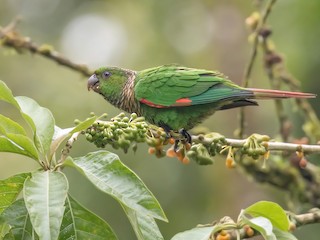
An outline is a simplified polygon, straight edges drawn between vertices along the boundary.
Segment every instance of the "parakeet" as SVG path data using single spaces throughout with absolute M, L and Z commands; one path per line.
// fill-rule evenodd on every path
M 164 65 L 140 71 L 136 71 L 115 67 L 102 67 L 96 70 L 94 74 L 88 79 L 88 90 L 92 90 L 100 94 L 113 105 L 127 112 L 132 113 L 134 112 L 143 117 L 150 123 L 163 127 L 166 131 L 183 129 L 188 130 L 194 127 L 207 117 L 214 113 L 215 111 L 253 105 L 259 105 L 252 99 L 297 98 L 314 98 L 315 94 L 263 89 L 245 88 L 238 86 L 221 73 L 214 71 L 190 68 L 177 65 Z

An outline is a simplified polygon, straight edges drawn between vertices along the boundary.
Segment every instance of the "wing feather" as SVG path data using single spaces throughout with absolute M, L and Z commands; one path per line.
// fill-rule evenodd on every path
M 166 65 L 150 69 L 139 72 L 136 78 L 134 91 L 137 100 L 152 107 L 176 107 L 217 102 L 227 98 L 244 94 L 248 92 L 235 85 L 222 74 L 214 71 L 211 71 L 188 68 L 182 66 L 172 65 Z

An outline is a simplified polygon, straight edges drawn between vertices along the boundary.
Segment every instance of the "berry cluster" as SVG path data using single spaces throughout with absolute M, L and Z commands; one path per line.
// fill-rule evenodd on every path
M 249 137 L 248 137 L 241 150 L 242 153 L 247 155 L 251 157 L 256 160 L 260 157 L 262 156 L 266 159 L 269 153 L 267 148 L 268 148 L 267 144 L 265 143 L 268 142 L 270 139 L 270 137 L 265 135 L 255 134 L 254 134 Z
M 98 148 L 104 148 L 109 143 L 115 150 L 120 148 L 127 152 L 131 145 L 134 151 L 135 151 L 137 147 L 136 143 L 145 142 L 147 134 L 149 128 L 143 117 L 138 117 L 137 114 L 133 113 L 128 118 L 124 113 L 120 113 L 120 114 L 113 118 L 109 121 L 105 121 L 97 120 L 93 125 L 86 129 L 84 133 L 88 141 L 94 143 Z
M 191 160 L 195 161 L 196 162 L 200 165 L 205 165 L 212 164 L 213 162 L 213 157 L 220 152 L 222 148 L 225 144 L 225 137 L 222 135 L 218 133 L 211 133 L 204 135 L 200 135 L 197 140 L 196 143 L 193 144 L 190 149 L 187 153 L 187 157 Z
M 233 168 L 236 164 L 234 158 L 234 148 L 227 144 L 225 137 L 218 133 L 211 133 L 204 135 L 199 135 L 194 138 L 192 144 L 188 143 L 186 139 L 178 133 L 167 133 L 161 128 L 146 123 L 144 117 L 138 117 L 136 113 L 132 113 L 129 117 L 122 113 L 108 121 L 97 120 L 89 127 L 83 133 L 88 141 L 94 143 L 98 148 L 103 148 L 107 145 L 111 146 L 115 149 L 121 149 L 126 153 L 131 147 L 135 152 L 137 148 L 137 143 L 145 142 L 150 146 L 149 153 L 154 154 L 159 158 L 166 156 L 176 158 L 184 164 L 188 164 L 191 160 L 200 165 L 213 164 L 213 157 L 217 154 L 221 154 L 227 150 L 226 165 L 229 168 Z M 241 153 L 246 155 L 254 159 L 257 159 L 262 156 L 267 160 L 269 152 L 266 144 L 269 140 L 268 136 L 256 134 L 252 134 L 246 141 L 240 149 Z M 165 150 L 166 145 L 171 145 L 171 147 Z

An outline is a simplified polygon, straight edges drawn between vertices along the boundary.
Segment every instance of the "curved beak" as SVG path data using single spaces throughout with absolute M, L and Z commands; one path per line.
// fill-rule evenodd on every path
M 87 85 L 88 90 L 90 91 L 90 89 L 94 90 L 95 91 L 98 89 L 99 85 L 99 81 L 96 75 L 97 74 L 93 74 L 88 80 Z

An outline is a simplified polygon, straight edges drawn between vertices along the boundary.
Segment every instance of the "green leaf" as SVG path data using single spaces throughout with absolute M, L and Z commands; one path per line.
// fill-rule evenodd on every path
M 275 228 L 274 227 L 273 232 L 275 235 L 277 240 L 298 240 L 292 233 L 285 231 L 280 230 L 280 229 Z
M 11 232 L 14 237 L 14 239 L 25 240 L 33 240 L 38 239 L 38 238 L 33 229 L 28 212 L 26 208 L 25 203 L 23 199 L 19 199 L 12 204 L 7 208 L 4 211 L 1 215 L 1 219 L 3 220 L 10 225 L 11 229 Z M 6 237 L 9 239 L 11 239 L 8 234 Z
M 70 157 L 64 164 L 74 166 L 92 182 L 97 188 L 113 197 L 128 207 L 142 214 L 147 215 L 167 222 L 167 219 L 157 200 L 137 175 L 121 162 L 119 158 L 116 154 L 106 151 L 98 151 L 96 152 L 90 153 L 85 156 L 72 159 Z
M 26 135 L 26 132 L 22 126 L 16 122 L 0 114 L 0 133 L 2 133 L 4 135 L 8 134 L 6 133 L 11 133 L 23 135 Z
M 49 239 L 53 240 L 58 239 L 60 227 L 65 208 L 64 204 L 67 196 L 68 188 L 68 182 L 65 175 L 60 172 L 53 172 L 47 171 L 45 172 L 38 172 L 32 173 L 32 177 L 26 179 L 23 191 L 25 200 L 25 204 L 28 210 L 32 224 L 37 234 L 39 235 L 40 239 Z
M 3 238 L 3 240 L 15 240 L 15 238 L 12 232 L 13 231 L 9 231 Z
M 7 224 L 2 218 L 1 220 L 1 215 L 0 218 L 0 239 L 4 239 L 6 235 L 7 236 L 9 237 L 11 234 L 13 237 L 11 230 L 10 232 L 10 228 L 9 224 Z
M 66 202 L 66 206 L 60 231 L 59 240 L 76 239 L 101 239 L 116 240 L 117 238 L 110 226 L 104 221 L 100 218 L 82 206 L 69 195 L 67 196 Z
M 50 147 L 54 132 L 54 119 L 51 112 L 46 108 L 39 106 L 37 102 L 32 99 L 22 96 L 20 96 L 15 98 L 19 104 L 23 118 L 28 122 L 32 129 L 34 133 L 35 137 L 35 142 L 38 149 L 41 153 L 46 154 Z
M 247 218 L 244 214 L 242 216 L 241 214 L 241 219 L 244 223 L 248 225 L 252 228 L 259 232 L 266 240 L 277 240 L 277 239 L 273 232 L 273 228 L 272 224 L 269 219 L 259 216 L 261 217 L 251 218 L 252 219 Z
M 156 223 L 154 218 L 147 215 L 140 214 L 140 213 L 122 204 L 121 204 L 125 212 L 128 217 L 131 224 L 134 230 L 138 240 L 152 239 L 153 240 L 162 240 L 164 239 Z
M 211 235 L 214 231 L 215 230 L 215 226 L 212 226 L 208 227 L 198 227 L 182 232 L 177 234 L 170 239 L 173 240 L 195 240 L 193 239 L 202 240 L 208 240 Z
M 54 131 L 53 140 L 50 147 L 50 160 L 54 154 L 59 146 L 63 141 L 74 133 L 79 132 L 86 129 L 94 123 L 97 118 L 96 116 L 89 118 L 79 124 L 75 127 L 72 128 L 62 129 L 57 126 L 54 127 Z
M 269 219 L 273 225 L 281 230 L 286 231 L 288 231 L 289 227 L 289 221 L 285 211 L 277 204 L 273 202 L 264 201 L 260 201 L 250 206 L 244 210 L 244 213 L 249 214 L 254 217 L 261 216 L 262 216 Z
M 34 145 L 33 141 L 29 138 L 23 135 L 19 134 L 8 133 L 6 136 L 0 136 L 0 152 L 10 152 L 19 154 L 27 156 L 37 160 L 39 159 L 38 153 Z
M 4 82 L 0 80 L 0 100 L 1 100 L 5 101 L 11 104 L 17 108 L 17 109 L 21 109 L 20 108 L 17 102 L 14 98 L 14 96 L 13 96 L 11 91 Z
M 30 173 L 22 173 L 10 177 L 6 179 L 2 180 L 0 180 L 0 214 L 5 209 L 11 205 L 16 199 L 18 195 L 21 191 L 22 190 L 25 179 L 31 175 Z

